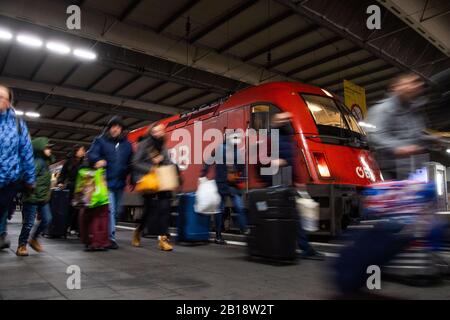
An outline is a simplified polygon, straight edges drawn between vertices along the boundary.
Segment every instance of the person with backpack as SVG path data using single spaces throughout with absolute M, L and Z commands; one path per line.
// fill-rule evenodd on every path
M 36 182 L 33 152 L 28 129 L 24 121 L 18 117 L 13 107 L 13 91 L 6 86 L 0 84 L 0 250 L 5 249 L 10 247 L 10 242 L 7 238 L 7 225 L 8 211 L 14 198 L 21 188 L 29 190 L 33 190 Z
M 51 193 L 51 174 L 49 166 L 54 160 L 48 138 L 42 137 L 33 139 L 32 143 L 35 159 L 36 187 L 33 191 L 25 192 L 23 199 L 23 210 L 22 208 L 23 223 L 18 242 L 18 248 L 16 252 L 16 256 L 28 256 L 27 243 L 37 252 L 42 252 L 43 248 L 37 239 L 50 223 L 52 218 L 49 204 Z M 36 215 L 39 211 L 41 220 L 38 226 L 30 238 L 30 234 L 35 222 Z

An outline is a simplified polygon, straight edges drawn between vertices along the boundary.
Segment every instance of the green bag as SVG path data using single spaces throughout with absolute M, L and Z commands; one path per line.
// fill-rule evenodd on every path
M 106 181 L 105 176 L 105 169 L 103 168 L 95 170 L 96 169 L 83 168 L 78 171 L 75 188 L 74 196 L 73 200 L 72 205 L 78 207 L 91 208 L 95 208 L 109 203 L 108 190 Z

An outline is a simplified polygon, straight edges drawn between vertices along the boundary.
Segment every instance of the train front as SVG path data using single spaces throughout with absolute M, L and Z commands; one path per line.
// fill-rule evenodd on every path
M 342 103 L 326 90 L 311 87 L 305 92 L 298 92 L 297 100 L 299 105 L 294 114 L 295 121 L 298 128 L 296 136 L 298 145 L 300 149 L 299 170 L 303 175 L 303 179 L 306 183 L 308 192 L 320 205 L 320 232 L 330 233 L 334 235 L 340 234 L 352 221 L 361 217 L 362 209 L 360 195 L 363 188 L 369 184 L 382 181 L 382 175 L 369 149 L 366 133 L 361 127 L 356 119 Z

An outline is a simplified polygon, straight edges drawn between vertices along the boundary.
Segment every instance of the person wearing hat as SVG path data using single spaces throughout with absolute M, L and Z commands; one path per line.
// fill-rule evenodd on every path
M 18 248 L 16 252 L 17 256 L 28 256 L 27 243 L 36 251 L 40 253 L 43 249 L 38 240 L 39 235 L 45 230 L 50 223 L 52 218 L 49 204 L 51 193 L 51 173 L 49 167 L 54 161 L 51 151 L 51 146 L 47 137 L 40 137 L 32 140 L 33 149 L 35 161 L 36 185 L 34 191 L 26 191 L 23 196 L 23 205 L 22 214 L 23 218 L 22 227 L 18 243 Z M 35 222 L 37 212 L 39 212 L 41 217 L 41 221 L 30 238 L 30 234 Z
M 105 168 L 109 195 L 109 210 L 110 214 L 109 225 L 109 235 L 111 243 L 109 249 L 119 249 L 115 237 L 115 224 L 121 210 L 121 203 L 128 173 L 129 173 L 132 156 L 132 147 L 124 132 L 125 127 L 123 121 L 120 117 L 115 116 L 109 122 L 104 132 L 96 138 L 88 152 L 88 159 L 90 164 L 95 168 Z

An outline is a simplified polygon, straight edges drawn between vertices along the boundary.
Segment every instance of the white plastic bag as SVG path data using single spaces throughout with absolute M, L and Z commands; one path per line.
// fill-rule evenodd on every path
M 198 188 L 196 192 L 196 198 L 194 208 L 195 212 L 203 214 L 215 214 L 219 212 L 220 208 L 221 198 L 215 180 L 209 180 L 204 177 L 199 179 L 199 184 Z
M 302 228 L 307 231 L 313 232 L 319 230 L 319 220 L 320 208 L 318 203 L 312 199 L 298 197 L 296 201 L 297 210 L 298 210 L 302 224 Z

